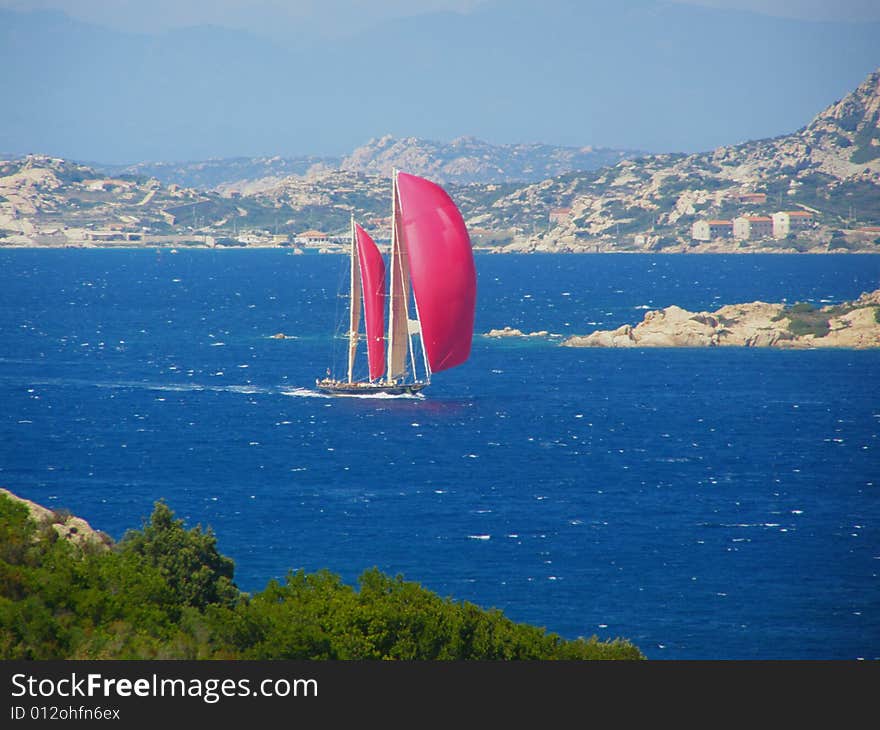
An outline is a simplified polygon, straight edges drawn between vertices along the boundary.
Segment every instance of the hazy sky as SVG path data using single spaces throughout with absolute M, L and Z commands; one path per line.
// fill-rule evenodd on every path
M 331 37 L 356 32 L 388 19 L 437 11 L 467 12 L 490 0 L 0 0 L 0 6 L 18 10 L 35 9 L 59 9 L 77 19 L 121 30 L 151 32 L 202 24 L 218 25 L 276 37 L 296 37 L 308 32 Z M 844 20 L 859 21 L 880 20 L 880 2 L 876 0 L 672 0 L 677 2 L 750 11 L 779 16 L 812 20 Z M 506 0 L 491 0 L 496 5 Z
M 539 142 L 572 146 L 590 145 L 661 152 L 699 150 L 792 132 L 862 82 L 880 63 L 876 23 L 880 23 L 880 0 L 454 0 L 0 0 L 0 10 L 61 10 L 86 25 L 21 16 L 0 29 L 1 98 L 16 99 L 0 118 L 0 153 L 35 151 L 76 159 L 123 162 L 255 155 L 345 154 L 368 139 L 386 134 L 448 140 L 468 134 L 495 143 Z M 837 23 L 794 22 L 771 16 Z M 394 21 L 443 11 L 446 15 Z M 749 104 L 730 103 L 747 92 Z

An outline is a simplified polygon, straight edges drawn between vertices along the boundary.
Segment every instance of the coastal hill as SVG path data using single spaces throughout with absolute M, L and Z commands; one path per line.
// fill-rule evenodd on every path
M 258 208 L 174 185 L 164 185 L 154 178 L 126 175 L 108 176 L 87 165 L 42 155 L 29 155 L 24 158 L 0 161 L 0 246 L 127 246 L 196 243 L 204 243 L 211 230 L 199 230 L 206 225 L 226 222 L 258 213 Z
M 256 181 L 237 187 L 243 195 L 271 200 L 273 205 L 296 207 L 319 191 L 331 205 L 339 200 L 333 189 L 371 188 L 376 175 L 386 183 L 394 166 L 443 181 L 462 210 L 475 245 L 497 252 L 677 252 L 700 253 L 735 252 L 880 252 L 880 72 L 876 70 L 848 95 L 825 108 L 802 129 L 779 137 L 723 147 L 706 153 L 634 156 L 616 150 L 595 151 L 588 158 L 583 151 L 534 145 L 490 147 L 467 137 L 444 146 L 412 138 L 372 140 L 341 162 L 345 173 L 317 165 L 309 175 Z M 769 221 L 767 230 L 734 237 L 733 220 L 754 217 Z M 782 233 L 769 229 L 772 214 L 784 211 L 807 223 Z M 694 237 L 694 223 L 720 220 L 730 223 L 723 233 L 702 240 Z M 601 154 L 623 158 L 598 170 L 585 168 Z M 548 173 L 546 179 L 526 184 L 511 183 L 519 174 Z M 386 217 L 387 211 L 375 203 L 383 197 L 381 184 L 378 198 L 367 195 L 373 216 Z M 583 168 L 551 176 L 554 167 L 577 165 Z M 488 183 L 477 180 L 490 177 L 494 169 L 505 181 Z
M 759 302 L 726 305 L 713 312 L 691 312 L 676 306 L 647 312 L 642 322 L 633 327 L 627 324 L 613 331 L 597 331 L 587 335 L 568 337 L 561 345 L 569 347 L 712 347 L 718 346 L 771 347 L 790 349 L 839 348 L 863 349 L 880 347 L 880 289 L 861 295 L 857 300 L 818 308 L 808 303 L 789 305 Z
M 476 247 L 499 253 L 547 252 L 780 253 L 807 252 L 880 252 L 880 73 L 877 69 L 856 88 L 792 134 L 689 155 L 671 154 L 630 158 L 622 151 L 528 145 L 491 146 L 468 137 L 444 145 L 414 138 L 373 140 L 341 161 L 320 158 L 240 160 L 225 171 L 221 162 L 197 163 L 186 175 L 211 184 L 226 175 L 273 174 L 217 184 L 208 189 L 167 182 L 181 166 L 146 165 L 116 172 L 39 154 L 0 162 L 0 246 L 310 246 L 307 231 L 318 250 L 334 250 L 334 236 L 344 243 L 352 211 L 377 240 L 389 240 L 390 168 L 399 167 L 440 180 L 461 209 Z M 538 182 L 510 182 L 519 175 L 556 175 Z M 558 171 L 610 161 L 613 165 L 590 170 Z M 463 182 L 495 176 L 507 182 Z
M 519 188 L 484 205 L 473 200 L 468 221 L 471 226 L 495 230 L 513 226 L 516 230 L 504 250 L 533 251 L 579 251 L 751 252 L 879 250 L 880 228 L 880 70 L 875 70 L 853 92 L 826 108 L 803 128 L 786 136 L 721 147 L 705 153 L 656 155 L 624 160 L 612 167 L 588 174 L 570 174 Z M 808 214 L 809 225 L 796 235 L 732 237 L 731 225 L 708 240 L 696 240 L 692 234 L 696 221 L 728 221 L 749 215 L 766 219 L 777 211 L 798 211 Z
M 440 180 L 531 180 L 577 168 L 594 168 L 634 153 L 541 145 L 491 145 L 469 137 L 445 144 L 412 138 L 398 141 L 386 136 L 355 150 L 348 158 L 239 158 L 186 163 L 143 163 L 125 166 L 91 165 L 37 154 L 0 161 L 0 246 L 190 246 L 195 245 L 268 246 L 297 244 L 297 235 L 309 230 L 345 236 L 351 211 L 378 238 L 388 238 L 387 223 L 390 201 L 390 168 L 397 167 Z M 478 189 L 484 201 L 517 187 L 513 182 L 489 184 L 474 183 L 464 187 Z M 454 195 L 458 185 L 449 183 Z
M 347 235 L 351 210 L 355 210 L 369 228 L 371 219 L 388 215 L 389 181 L 350 172 L 318 172 L 308 178 L 290 177 L 288 184 L 264 183 L 268 189 L 246 195 L 233 192 L 224 194 L 161 181 L 153 176 L 131 173 L 107 174 L 82 163 L 36 154 L 17 159 L 0 160 L 0 246 L 83 247 L 163 247 L 208 246 L 264 247 L 296 245 L 298 234 L 315 229 L 325 234 L 310 242 L 317 248 L 333 247 L 328 234 Z

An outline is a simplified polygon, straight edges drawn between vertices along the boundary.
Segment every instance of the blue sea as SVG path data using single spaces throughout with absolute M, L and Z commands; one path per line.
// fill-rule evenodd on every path
M 646 310 L 674 304 L 704 311 L 741 300 L 839 302 L 880 286 L 880 256 L 478 255 L 477 333 L 469 362 L 437 375 L 423 398 L 329 398 L 312 387 L 345 348 L 332 334 L 346 305 L 346 258 L 265 251 L 6 250 L 0 257 L 0 485 L 47 506 L 68 509 L 117 539 L 147 519 L 156 500 L 164 499 L 188 525 L 211 526 L 223 552 L 235 560 L 237 585 L 253 592 L 292 569 L 330 569 L 351 584 L 369 566 L 400 575 L 444 596 L 502 609 L 509 617 L 567 636 L 628 637 L 651 659 L 879 659 L 880 648 L 880 352 L 743 349 L 604 350 L 559 348 L 558 339 L 492 340 L 480 334 L 504 325 L 565 335 L 638 323 Z

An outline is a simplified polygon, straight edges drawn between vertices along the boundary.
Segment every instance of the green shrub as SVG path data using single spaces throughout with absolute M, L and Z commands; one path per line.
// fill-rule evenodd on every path
M 799 302 L 785 308 L 782 312 L 772 318 L 772 321 L 781 321 L 785 319 L 789 319 L 788 328 L 789 332 L 795 336 L 813 335 L 817 337 L 824 337 L 830 332 L 830 318 L 845 312 L 844 308 L 840 306 L 823 309 L 818 309 L 810 302 Z
M 830 330 L 829 324 L 827 319 L 792 318 L 788 328 L 791 333 L 796 336 L 813 335 L 819 338 L 826 336 Z
M 825 337 L 830 330 L 829 319 L 836 314 L 833 309 L 823 310 L 818 309 L 812 304 L 808 302 L 799 302 L 786 308 L 778 315 L 774 317 L 772 321 L 780 321 L 787 318 L 789 320 L 788 329 L 791 334 L 795 336 L 813 335 L 817 337 Z
M 417 660 L 642 659 L 641 651 L 627 640 L 601 641 L 594 637 L 569 641 L 538 627 L 511 621 L 496 609 L 488 610 L 440 596 L 398 576 L 393 579 L 374 568 L 363 573 L 356 590 L 328 571 L 289 573 L 284 584 L 271 580 L 264 590 L 251 596 L 238 591 L 233 584 L 233 562 L 218 553 L 213 532 L 186 528 L 161 501 L 141 530 L 129 532 L 112 550 L 84 552 L 49 529 L 42 535 L 24 506 L 0 494 L 0 659 L 412 659 Z
M 216 538 L 210 529 L 203 533 L 199 526 L 188 531 L 184 529 L 182 520 L 175 519 L 172 510 L 163 502 L 157 502 L 149 522 L 139 531 L 130 531 L 123 538 L 120 547 L 123 552 L 143 557 L 150 566 L 158 569 L 174 592 L 179 603 L 201 609 L 212 603 L 232 604 L 238 599 L 238 591 L 233 582 L 234 564 L 230 558 L 223 556 L 217 551 Z
M 812 303 L 808 302 L 798 302 L 788 307 L 787 312 L 792 314 L 809 313 L 815 311 L 815 307 Z

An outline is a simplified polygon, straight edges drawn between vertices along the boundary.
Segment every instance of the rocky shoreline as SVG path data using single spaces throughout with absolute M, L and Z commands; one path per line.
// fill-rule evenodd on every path
M 601 330 L 588 334 L 568 337 L 560 345 L 568 347 L 712 347 L 718 346 L 771 347 L 790 349 L 840 348 L 865 349 L 880 347 L 880 289 L 860 295 L 856 301 L 817 308 L 807 302 L 791 305 L 756 302 L 726 305 L 713 312 L 693 312 L 674 306 L 647 312 L 642 322 L 635 326 L 624 325 L 614 330 Z

